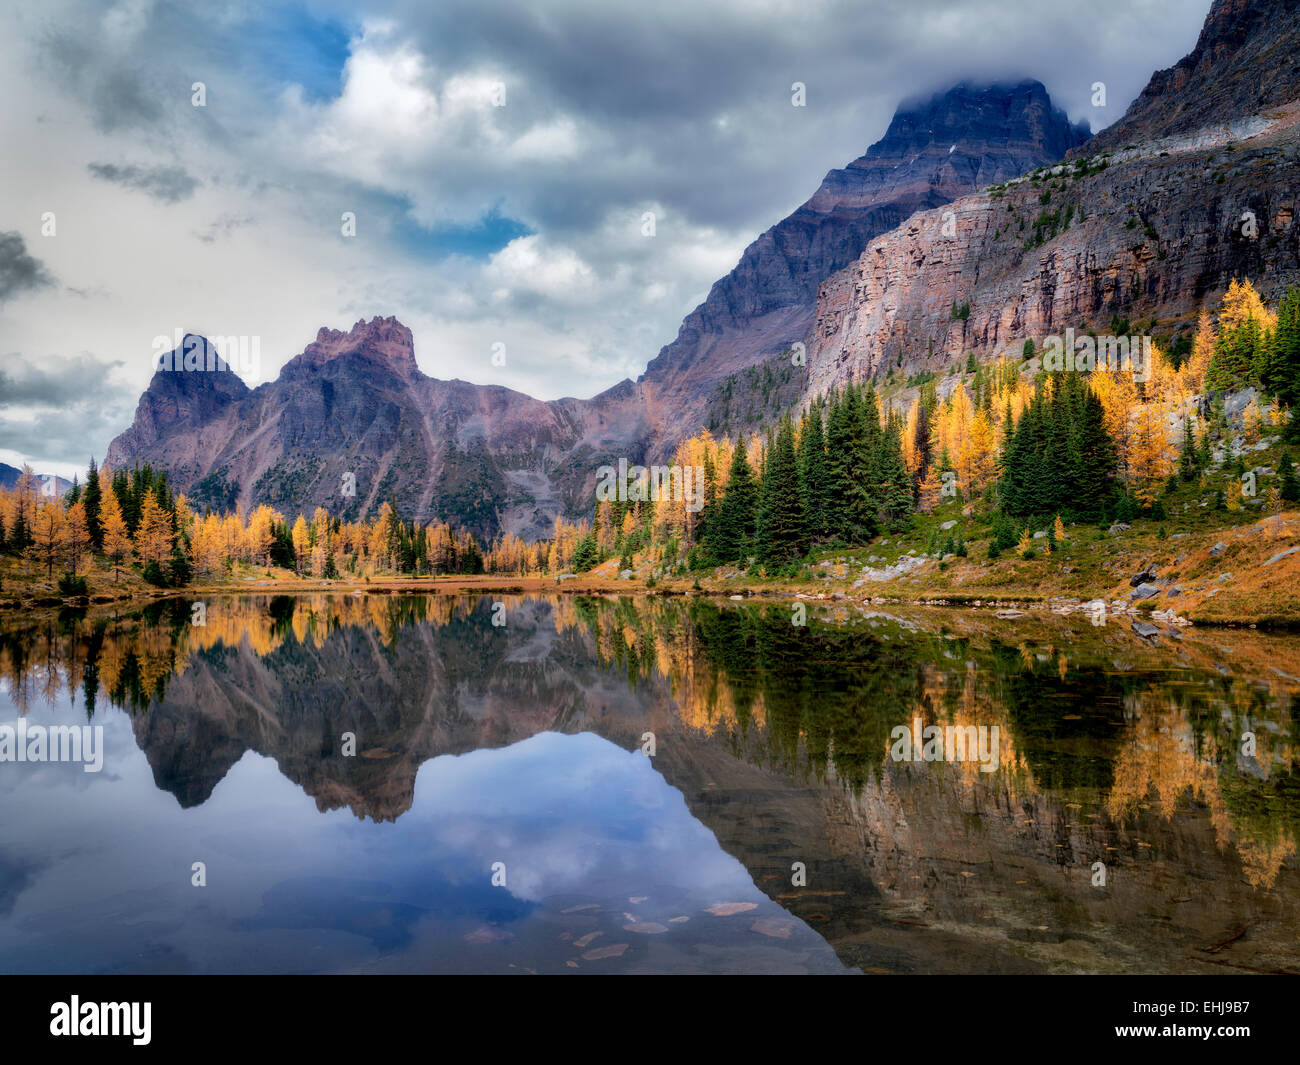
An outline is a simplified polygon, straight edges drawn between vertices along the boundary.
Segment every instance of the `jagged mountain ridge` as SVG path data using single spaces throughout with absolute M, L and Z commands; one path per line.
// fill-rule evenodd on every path
M 18 485 L 22 476 L 22 469 L 0 462 L 0 489 L 15 489 Z M 71 489 L 73 483 L 55 474 L 53 483 L 55 491 L 60 495 L 65 493 Z M 43 484 L 48 476 L 36 471 L 37 480 Z
M 904 225 L 873 241 L 854 264 L 822 284 L 803 400 L 849 381 L 877 376 L 891 369 L 943 371 L 966 353 L 1019 355 L 1023 343 L 1072 328 L 1108 333 L 1111 320 L 1188 320 L 1234 278 L 1251 278 L 1270 300 L 1300 278 L 1300 229 L 1294 226 L 1300 170 L 1300 67 L 1207 98 L 1206 81 L 1230 81 L 1242 54 L 1256 55 L 1276 47 L 1279 23 L 1269 20 L 1273 0 L 1217 0 L 1195 52 L 1170 71 L 1159 71 L 1122 123 L 1078 148 L 1071 163 L 1043 175 L 963 197 L 942 210 L 919 211 Z M 1231 113 L 1263 93 L 1271 103 L 1269 115 Z M 952 320 L 952 304 L 970 303 L 969 319 Z M 956 235 L 945 239 L 942 222 L 948 210 L 956 221 Z M 1253 237 L 1243 223 L 1248 212 L 1256 223 Z M 1288 40 L 1300 41 L 1300 28 Z
M 1075 152 L 1093 153 L 1118 149 L 1134 142 L 1189 135 L 1247 119 L 1295 101 L 1300 80 L 1300 7 L 1291 0 L 1214 0 L 1194 49 L 1173 67 L 1156 72 L 1123 117 Z
M 112 467 L 146 461 L 167 470 L 173 483 L 200 507 L 266 504 L 291 512 L 322 506 L 350 518 L 372 513 L 385 499 L 396 499 L 405 518 L 449 520 L 488 537 L 504 529 L 530 538 L 548 534 L 556 514 L 578 517 L 588 512 L 597 466 L 618 461 L 666 460 L 677 443 L 704 424 L 711 391 L 721 382 L 810 337 L 820 282 L 854 260 L 870 239 L 898 225 L 919 208 L 936 206 L 989 183 L 1060 158 L 1087 134 L 1058 110 L 1037 81 L 1011 85 L 957 88 L 900 109 L 883 138 L 845 168 L 829 172 L 812 198 L 754 242 L 636 382 L 626 381 L 591 399 L 543 402 L 509 389 L 428 378 L 416 367 L 410 332 L 393 318 L 357 322 L 349 332 L 322 329 L 313 343 L 283 367 L 278 379 L 250 390 L 234 374 L 158 371 L 140 401 L 133 424 L 112 443 L 106 461 Z M 343 494 L 343 474 L 355 476 L 356 496 Z
M 651 362 L 638 384 L 681 409 L 689 426 L 698 425 L 706 391 L 723 378 L 809 338 L 818 287 L 823 279 L 851 263 L 873 237 L 897 227 L 917 210 L 945 204 L 963 194 L 1021 174 L 1039 164 L 1057 160 L 1088 137 L 1087 125 L 1071 125 L 1038 81 L 1024 81 L 1016 85 L 979 88 L 964 84 L 926 100 L 906 105 L 897 112 L 883 138 L 845 168 L 830 171 L 813 197 L 747 247 L 734 271 L 714 284 L 708 298 L 685 319 L 676 338 Z

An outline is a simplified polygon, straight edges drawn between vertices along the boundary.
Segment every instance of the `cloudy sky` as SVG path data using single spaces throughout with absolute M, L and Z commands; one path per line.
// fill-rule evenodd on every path
M 602 0 L 304 0 L 296 3 L 51 0 L 23 6 L 0 1 L 0 461 L 71 474 L 127 426 L 152 370 L 153 338 L 181 331 L 259 338 L 263 382 L 325 327 L 348 329 L 360 317 L 396 315 L 414 331 L 418 364 L 430 375 L 504 385 L 545 398 L 589 395 L 638 374 L 751 240 L 809 196 L 827 170 L 845 164 L 881 136 L 899 100 L 968 79 L 1039 78 L 1070 115 L 1099 129 L 1118 118 L 1155 69 L 1171 65 L 1192 47 L 1211 0 L 908 0 L 671 0 L 640 6 Z M 791 106 L 791 84 L 805 82 L 807 107 Z M 1106 83 L 1108 107 L 1091 105 L 1095 81 Z M 343 213 L 355 214 L 355 236 L 343 236 Z M 655 213 L 654 237 L 643 236 L 644 212 Z M 505 366 L 493 365 L 494 344 L 505 344 Z

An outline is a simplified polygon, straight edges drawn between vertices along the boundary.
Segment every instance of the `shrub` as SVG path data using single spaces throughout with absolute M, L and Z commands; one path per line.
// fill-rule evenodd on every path
M 186 555 L 178 549 L 173 552 L 168 568 L 168 582 L 170 587 L 182 587 L 190 582 L 192 575 L 192 567 Z
M 155 561 L 151 561 L 144 566 L 142 576 L 146 583 L 161 588 L 166 588 L 168 585 L 167 577 L 159 564 Z
M 66 598 L 77 597 L 83 597 L 88 595 L 88 585 L 84 576 L 77 576 L 70 573 L 65 573 L 58 579 L 58 590 L 60 595 Z

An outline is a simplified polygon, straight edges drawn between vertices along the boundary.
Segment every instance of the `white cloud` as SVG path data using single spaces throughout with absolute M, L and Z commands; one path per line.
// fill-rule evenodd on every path
M 51 0 L 0 15 L 0 144 L 0 232 L 16 230 L 56 282 L 0 306 L 7 365 L 86 353 L 105 369 L 83 381 L 87 395 L 113 381 L 102 423 L 124 429 L 152 370 L 150 340 L 177 328 L 226 335 L 259 335 L 267 375 L 310 342 L 319 326 L 347 327 L 359 317 L 395 314 L 413 329 L 421 368 L 436 376 L 507 385 L 543 397 L 588 396 L 641 371 L 752 238 L 811 194 L 824 172 L 860 154 L 881 132 L 899 98 L 943 79 L 997 65 L 1040 78 L 1083 118 L 1091 81 L 1107 79 L 1116 117 L 1155 66 L 1169 65 L 1192 44 L 1205 0 L 1099 0 L 1102 6 L 1068 11 L 1046 0 L 1013 10 L 979 0 L 920 0 L 910 5 L 741 1 L 616 12 L 587 0 L 557 0 L 543 12 L 501 0 L 432 5 L 404 0 L 321 1 L 312 14 L 338 13 L 352 34 L 337 96 L 285 85 L 278 67 L 253 50 L 264 5 L 236 2 L 182 9 L 124 0 L 104 12 L 94 0 Z M 437 257 L 419 226 L 472 225 L 494 209 L 534 230 L 485 258 Z M 190 197 L 169 204 L 89 174 L 90 164 L 183 169 L 200 183 Z M 95 428 L 74 434 L 53 426 L 31 445 L 34 460 L 66 462 L 105 452 L 112 430 Z M 795 79 L 809 82 L 809 108 L 790 108 L 788 86 Z M 340 237 L 340 213 L 358 213 L 358 237 Z M 208 107 L 190 107 L 189 85 L 208 83 Z M 39 236 L 44 211 L 57 212 L 58 237 Z M 508 344 L 507 367 L 491 366 L 491 343 Z M 656 213 L 656 236 L 642 237 L 639 222 L 647 209 Z M 1059 40 L 1071 40 L 1071 63 L 1061 70 Z M 507 85 L 507 106 L 492 106 L 497 81 Z M 1150 28 L 1158 26 L 1162 51 L 1152 53 Z

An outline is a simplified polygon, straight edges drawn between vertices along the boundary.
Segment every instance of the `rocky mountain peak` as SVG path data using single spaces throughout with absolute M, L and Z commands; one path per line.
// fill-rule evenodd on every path
M 981 146 L 1005 142 L 1031 144 L 1039 153 L 1059 158 L 1092 135 L 1087 122 L 1071 123 L 1065 112 L 1053 104 L 1045 87 L 1037 80 L 1027 79 L 1018 83 L 980 85 L 966 82 L 940 93 L 901 104 L 883 138 L 851 166 L 869 165 L 872 157 L 892 153 L 923 151 L 932 146 L 952 152 L 970 148 L 973 140 Z
M 1145 141 L 1191 134 L 1266 113 L 1300 99 L 1300 7 L 1294 0 L 1215 0 L 1194 49 L 1173 67 L 1155 72 L 1144 90 L 1121 119 L 1088 142 L 1077 154 L 1110 151 Z
M 715 283 L 707 299 L 683 321 L 677 337 L 651 361 L 639 385 L 678 408 L 677 433 L 671 426 L 659 435 L 656 454 L 667 453 L 689 427 L 703 423 L 705 399 L 720 381 L 810 339 L 818 290 L 823 281 L 855 260 L 871 240 L 901 224 L 917 210 L 939 206 L 992 183 L 1016 177 L 1037 166 L 1061 160 L 1067 150 L 1087 139 L 1088 127 L 1071 123 L 1039 82 L 1028 80 L 1012 84 L 977 85 L 966 83 L 900 107 L 884 136 L 846 167 L 830 171 L 811 198 L 749 246 L 732 272 Z
M 267 503 L 288 514 L 324 505 L 353 518 L 394 498 L 404 517 L 449 520 L 489 537 L 504 529 L 530 538 L 548 533 L 557 514 L 573 517 L 588 513 L 596 468 L 621 457 L 666 462 L 678 441 L 709 422 L 710 400 L 720 383 L 813 338 L 818 287 L 857 258 L 871 241 L 921 211 L 1058 159 L 1087 132 L 1071 124 L 1036 81 L 997 86 L 963 85 L 900 111 L 883 138 L 847 167 L 831 171 L 810 200 L 752 244 L 635 384 L 627 382 L 591 399 L 541 402 L 505 389 L 436 381 L 417 370 L 411 331 L 393 317 L 357 321 L 348 332 L 326 328 L 270 382 L 235 403 L 196 402 L 192 397 L 154 395 L 143 401 L 132 426 L 113 443 L 113 460 L 146 460 L 169 471 L 174 485 L 192 495 L 196 506 Z M 333 494 L 343 471 L 354 473 L 361 490 L 351 504 Z
M 285 369 L 318 368 L 329 362 L 348 355 L 359 354 L 378 361 L 399 372 L 410 374 L 420 373 L 415 358 L 412 332 L 395 317 L 375 317 L 368 321 L 359 319 L 348 332 L 321 327 L 315 340 L 288 364 Z

